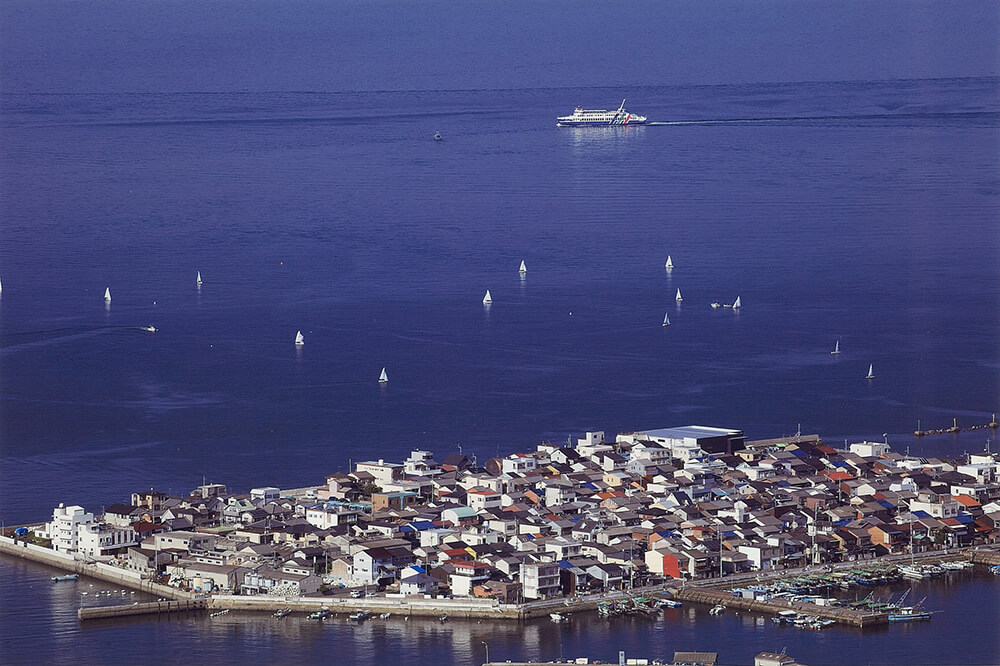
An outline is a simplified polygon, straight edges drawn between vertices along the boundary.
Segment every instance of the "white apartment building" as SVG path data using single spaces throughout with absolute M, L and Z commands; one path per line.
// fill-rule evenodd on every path
M 75 505 L 67 507 L 61 502 L 53 511 L 52 521 L 46 524 L 45 535 L 52 540 L 53 549 L 60 552 L 70 552 L 77 551 L 79 546 L 79 535 L 81 526 L 94 522 L 94 514 L 85 511 L 83 507 Z
M 559 565 L 554 562 L 535 562 L 521 564 L 520 575 L 524 597 L 528 599 L 545 599 L 559 594 L 561 590 Z

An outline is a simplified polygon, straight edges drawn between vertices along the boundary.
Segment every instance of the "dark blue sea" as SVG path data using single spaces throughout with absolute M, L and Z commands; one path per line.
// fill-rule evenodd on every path
M 1000 406 L 1000 6 L 992 2 L 634 2 L 424 2 L 5 0 L 0 9 L 0 517 L 7 524 L 44 520 L 59 501 L 98 510 L 144 488 L 183 494 L 207 479 L 233 488 L 312 486 L 359 459 L 402 459 L 412 447 L 492 457 L 583 434 L 695 424 L 740 428 L 752 439 L 816 432 L 832 443 L 886 437 L 896 450 L 953 457 L 988 446 L 989 429 L 916 440 L 913 429 L 986 424 Z M 722 662 L 749 663 L 756 651 L 782 649 L 809 664 L 999 663 L 1000 590 L 993 580 L 963 576 L 927 588 L 928 606 L 944 610 L 930 624 L 873 631 L 788 632 L 749 616 L 712 618 L 692 608 L 654 624 L 584 620 L 574 625 L 383 624 L 328 629 L 235 615 L 221 623 L 198 618 L 79 627 L 73 619 L 89 581 L 51 587 L 46 568 L 0 559 L 0 662 L 111 663 L 130 661 L 189 662 L 479 663 L 485 639 L 494 658 L 669 656 L 673 649 L 719 650 Z M 653 123 L 623 128 L 556 128 L 554 119 L 578 106 L 612 109 L 623 100 Z M 741 297 L 742 309 L 710 308 Z

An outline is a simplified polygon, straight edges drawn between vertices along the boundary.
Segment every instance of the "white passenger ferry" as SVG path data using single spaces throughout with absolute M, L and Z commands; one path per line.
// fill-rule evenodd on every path
M 621 106 L 615 111 L 601 109 L 593 110 L 583 109 L 579 105 L 571 116 L 557 117 L 557 126 L 619 125 L 640 125 L 646 123 L 647 117 L 628 113 L 624 109 L 626 100 L 623 100 Z

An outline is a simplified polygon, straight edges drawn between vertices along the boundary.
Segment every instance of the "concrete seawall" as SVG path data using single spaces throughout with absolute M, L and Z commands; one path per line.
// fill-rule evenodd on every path
M 19 540 L 15 540 L 7 537 L 0 537 L 0 553 L 40 563 L 66 571 L 110 582 L 127 588 L 152 594 L 163 598 L 184 600 L 194 598 L 193 594 L 144 579 L 138 572 L 120 568 L 98 562 L 77 559 L 71 554 L 61 553 Z

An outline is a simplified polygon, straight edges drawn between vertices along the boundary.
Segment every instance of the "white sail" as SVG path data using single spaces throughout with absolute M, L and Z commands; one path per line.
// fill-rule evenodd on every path
M 665 263 L 665 268 L 669 270 L 673 268 L 674 267 L 671 256 L 669 254 Z
M 676 294 L 675 299 L 677 302 L 681 302 L 683 300 L 680 289 L 678 287 Z
M 873 364 L 870 364 L 869 370 L 866 379 L 871 379 L 875 377 L 874 373 L 873 372 Z
M 109 286 L 108 288 L 107 286 L 104 295 L 104 300 L 107 302 L 111 302 L 112 299 Z
M 669 317 L 667 313 L 665 313 L 664 319 L 662 325 L 663 326 L 665 327 L 670 326 L 670 322 Z
M 298 345 L 303 345 L 304 343 L 304 337 L 301 331 L 302 330 L 298 330 L 296 335 L 295 338 L 295 344 Z
M 521 273 L 525 273 L 527 272 L 526 265 L 524 260 L 523 259 L 520 263 L 519 272 Z
M 484 305 L 488 305 L 492 303 L 492 298 L 490 292 L 488 288 L 484 296 L 483 301 L 482 301 Z
M 203 283 L 201 273 L 200 275 L 200 271 L 201 270 L 197 271 L 196 282 L 199 286 Z
M 0 281 L 0 293 L 2 293 L 2 281 Z
M 741 300 L 739 296 L 738 296 L 732 306 L 735 310 L 736 309 L 741 307 Z
M 387 373 L 385 367 L 383 367 L 380 374 L 379 379 L 379 383 L 386 383 L 388 382 L 388 378 Z
M 835 349 L 830 353 L 832 354 L 840 354 L 839 342 L 839 338 L 835 345 Z

